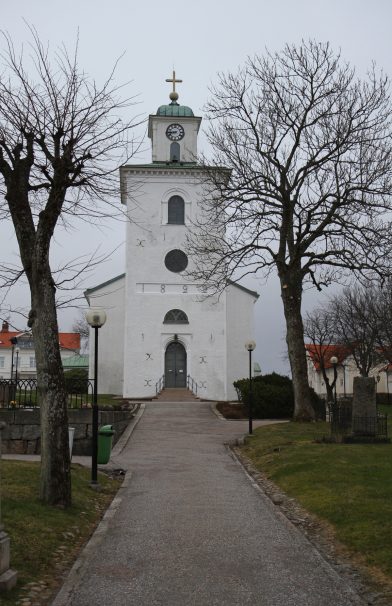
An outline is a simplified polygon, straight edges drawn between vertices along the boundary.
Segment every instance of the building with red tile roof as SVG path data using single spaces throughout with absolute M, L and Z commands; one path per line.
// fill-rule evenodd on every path
M 9 322 L 3 321 L 0 333 L 0 379 L 8 379 L 12 376 L 15 377 L 16 365 L 19 378 L 35 378 L 36 374 L 36 369 L 34 343 L 31 332 L 27 331 L 13 331 L 9 329 Z M 80 353 L 80 333 L 59 333 L 60 353 L 63 361 L 72 356 Z

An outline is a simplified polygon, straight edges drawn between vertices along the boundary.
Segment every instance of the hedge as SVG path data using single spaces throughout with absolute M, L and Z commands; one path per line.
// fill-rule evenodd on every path
M 260 375 L 252 379 L 252 384 L 253 402 L 252 408 L 253 416 L 257 418 L 292 418 L 294 411 L 294 397 L 292 381 L 289 377 L 281 375 L 277 373 L 272 373 L 267 375 Z M 240 401 L 249 407 L 249 379 L 241 379 L 233 383 Z M 311 388 L 312 400 L 312 404 L 318 419 L 325 419 L 325 404 Z

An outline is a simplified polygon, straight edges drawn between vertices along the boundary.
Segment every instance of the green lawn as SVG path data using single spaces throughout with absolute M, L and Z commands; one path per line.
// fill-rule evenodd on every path
M 50 589 L 57 578 L 59 578 L 63 569 L 70 565 L 81 547 L 91 534 L 119 487 L 119 481 L 100 474 L 98 479 L 103 490 L 97 491 L 90 489 L 90 470 L 72 464 L 73 506 L 67 510 L 42 505 L 37 496 L 39 481 L 39 463 L 33 463 L 1 460 L 2 520 L 6 531 L 11 539 L 11 567 L 18 571 L 18 587 L 10 593 L 1 595 L 1 605 L 11 606 L 26 595 L 28 582 L 45 581 Z
M 254 438 L 248 438 L 243 450 L 256 466 L 289 495 L 296 498 L 307 510 L 333 525 L 338 540 L 344 544 L 354 553 L 363 556 L 368 565 L 375 566 L 392 579 L 392 444 L 339 444 L 317 443 L 314 440 L 329 435 L 329 426 L 325 423 L 308 424 L 288 423 L 256 429 Z

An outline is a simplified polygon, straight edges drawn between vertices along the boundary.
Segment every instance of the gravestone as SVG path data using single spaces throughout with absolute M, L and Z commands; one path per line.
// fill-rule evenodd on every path
M 0 495 L 0 591 L 7 591 L 11 589 L 16 585 L 17 579 L 17 572 L 10 568 L 10 540 L 7 534 L 4 530 L 1 520 L 1 492 Z M 1 433 L 5 426 L 5 423 L 0 423 L 0 459 L 1 457 Z M 1 489 L 1 477 L 0 479 L 0 491 Z
M 352 429 L 353 435 L 362 435 L 375 436 L 377 432 L 377 415 L 376 392 L 376 386 L 374 377 L 355 377 L 353 385 Z

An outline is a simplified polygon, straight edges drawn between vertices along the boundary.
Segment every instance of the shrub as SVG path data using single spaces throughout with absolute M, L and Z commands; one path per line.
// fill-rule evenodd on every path
M 76 368 L 65 372 L 65 381 L 66 389 L 68 393 L 81 394 L 88 394 L 88 370 L 81 368 Z
M 266 375 L 260 375 L 252 380 L 253 405 L 252 408 L 253 416 L 257 418 L 292 418 L 294 411 L 294 397 L 292 381 L 289 377 L 281 375 L 277 373 L 273 373 Z M 233 383 L 240 401 L 249 407 L 249 379 L 241 379 Z M 311 391 L 312 403 L 317 419 L 325 419 L 325 403 L 317 395 L 312 388 Z

